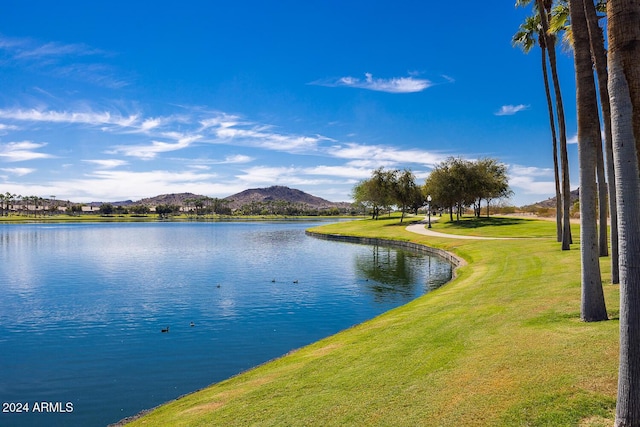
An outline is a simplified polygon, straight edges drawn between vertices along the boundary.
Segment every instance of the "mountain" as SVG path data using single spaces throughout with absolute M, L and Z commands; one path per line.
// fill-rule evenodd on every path
M 228 202 L 231 208 L 235 209 L 252 202 L 284 201 L 296 204 L 303 204 L 309 207 L 318 209 L 336 207 L 344 209 L 350 208 L 351 204 L 346 202 L 332 202 L 309 194 L 299 190 L 283 186 L 274 186 L 266 188 L 249 189 L 222 199 Z M 182 206 L 186 205 L 185 200 L 206 198 L 206 196 L 188 193 L 183 193 L 165 194 L 142 199 L 136 202 L 129 200 L 109 203 L 115 206 L 144 205 L 148 206 L 167 205 L 177 205 Z M 88 205 L 98 207 L 103 204 L 102 202 L 93 202 Z
M 531 205 L 525 206 L 526 207 L 537 207 L 555 209 L 556 205 L 556 198 L 552 197 L 543 201 L 537 202 Z M 570 199 L 572 204 L 579 200 L 579 188 L 570 192 Z
M 229 202 L 229 206 L 233 209 L 255 202 L 283 201 L 298 204 L 303 204 L 313 208 L 329 208 L 333 207 L 344 208 L 348 208 L 352 204 L 345 202 L 332 202 L 316 196 L 311 195 L 300 190 L 294 189 L 284 186 L 273 186 L 266 188 L 249 189 L 233 195 L 229 196 L 224 199 Z
M 160 195 L 153 197 L 141 199 L 141 200 L 135 203 L 136 204 L 151 206 L 164 205 L 177 205 L 181 206 L 185 205 L 185 200 L 194 199 L 205 198 L 206 196 L 199 195 L 192 193 L 188 193 L 166 194 Z

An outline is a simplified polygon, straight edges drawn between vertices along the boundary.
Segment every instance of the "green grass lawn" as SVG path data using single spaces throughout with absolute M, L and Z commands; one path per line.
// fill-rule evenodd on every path
M 508 217 L 484 217 L 476 218 L 468 216 L 463 217 L 458 221 L 450 221 L 448 215 L 442 217 L 438 217 L 438 220 L 432 223 L 432 227 L 435 231 L 459 235 L 469 235 L 485 237 L 529 237 L 536 238 L 545 237 L 552 238 L 556 235 L 555 228 L 555 221 L 540 220 L 530 218 Z M 578 237 L 576 232 L 574 232 L 574 237 Z
M 132 425 L 202 426 L 219 425 L 296 426 L 300 425 L 335 426 L 353 425 L 418 426 L 606 426 L 613 425 L 617 379 L 619 288 L 605 281 L 604 288 L 610 321 L 595 323 L 580 322 L 580 258 L 577 244 L 564 253 L 555 239 L 555 224 L 549 221 L 500 219 L 478 222 L 449 223 L 446 218 L 435 225 L 437 231 L 464 233 L 500 233 L 499 237 L 537 237 L 513 240 L 463 240 L 427 237 L 407 232 L 397 218 L 347 222 L 319 227 L 313 231 L 414 241 L 453 252 L 467 261 L 452 282 L 404 306 L 225 381 L 169 403 L 134 421 Z M 609 259 L 601 259 L 604 279 L 609 273 Z

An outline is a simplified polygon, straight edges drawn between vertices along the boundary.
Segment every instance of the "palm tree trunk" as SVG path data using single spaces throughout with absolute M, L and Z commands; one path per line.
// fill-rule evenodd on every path
M 640 176 L 637 147 L 640 141 L 638 117 L 640 108 L 640 0 L 609 0 L 607 7 L 609 48 L 608 63 L 612 123 L 613 151 L 615 165 L 620 249 L 620 358 L 615 427 L 640 426 L 640 331 L 640 232 Z
M 557 241 L 562 243 L 562 202 L 560 186 L 560 181 L 558 163 L 558 151 L 557 136 L 555 122 L 555 118 L 552 99 L 550 91 L 549 82 L 546 59 L 547 56 L 546 47 L 542 41 L 541 46 L 542 71 L 549 115 L 550 126 L 552 135 L 552 143 L 554 170 L 554 176 L 556 200 L 556 227 Z M 539 38 L 544 37 L 540 33 Z
M 581 319 L 585 321 L 599 321 L 608 319 L 605 304 L 600 270 L 596 220 L 596 180 L 597 142 L 601 139 L 599 122 L 593 118 L 598 116 L 598 110 L 597 99 L 590 48 L 589 36 L 584 9 L 583 0 L 570 0 L 570 9 L 574 46 L 574 58 L 576 74 L 576 99 L 578 118 L 579 169 L 580 181 L 580 213 L 581 219 L 580 236 L 582 284 L 581 301 Z
M 619 283 L 619 251 L 617 217 L 617 204 L 615 186 L 616 179 L 614 170 L 611 125 L 611 115 L 609 94 L 607 84 L 608 77 L 607 66 L 607 58 L 605 49 L 603 32 L 598 23 L 598 17 L 593 2 L 584 2 L 590 38 L 593 59 L 596 67 L 598 82 L 598 86 L 603 119 L 605 140 L 606 166 L 606 172 L 608 184 L 608 203 L 611 222 L 611 279 L 614 284 Z
M 562 250 L 569 250 L 572 242 L 570 223 L 570 209 L 571 207 L 570 194 L 569 161 L 568 159 L 565 118 L 561 92 L 557 70 L 557 64 L 555 50 L 555 36 L 549 34 L 549 25 L 547 11 L 542 0 L 535 0 L 539 11 L 549 59 L 556 102 L 556 109 L 558 120 L 560 143 L 562 182 L 563 216 Z

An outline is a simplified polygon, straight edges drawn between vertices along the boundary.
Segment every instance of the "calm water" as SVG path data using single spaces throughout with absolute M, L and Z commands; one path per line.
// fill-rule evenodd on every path
M 44 224 L 0 225 L 0 401 L 3 405 L 0 425 L 25 426 L 37 425 L 102 426 L 221 380 L 403 304 L 449 280 L 452 267 L 440 259 L 389 248 L 325 241 L 304 235 L 304 230 L 315 224 L 307 222 L 253 223 L 200 223 Z M 9 414 L 24 404 L 28 404 L 29 412 Z M 169 333 L 160 332 L 168 326 Z

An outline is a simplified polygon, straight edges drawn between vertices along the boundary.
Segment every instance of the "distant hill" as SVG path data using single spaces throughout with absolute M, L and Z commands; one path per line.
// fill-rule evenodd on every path
M 205 196 L 192 193 L 178 193 L 176 194 L 167 194 L 159 195 L 154 197 L 146 198 L 142 199 L 135 203 L 149 206 L 166 205 L 177 205 L 181 206 L 185 205 L 185 200 L 192 199 L 204 198 Z
M 552 197 L 543 201 L 537 202 L 532 204 L 524 207 L 533 207 L 546 208 L 555 209 L 556 205 L 556 198 Z M 579 188 L 570 192 L 570 199 L 572 204 L 579 200 Z
M 222 199 L 229 202 L 229 206 L 233 209 L 255 202 L 283 201 L 298 204 L 304 204 L 311 208 L 319 209 L 337 207 L 343 209 L 350 208 L 351 204 L 346 202 L 333 202 L 311 195 L 300 190 L 294 189 L 284 186 L 274 186 L 266 188 L 249 189 Z M 185 200 L 204 198 L 207 196 L 191 193 L 176 193 L 172 194 L 165 194 L 133 201 L 129 200 L 109 203 L 115 206 L 146 205 L 147 206 L 168 205 L 177 205 L 182 206 L 186 205 Z M 101 202 L 93 202 L 87 205 L 98 207 L 104 203 Z
M 223 200 L 229 201 L 229 206 L 233 209 L 255 202 L 283 201 L 298 204 L 304 204 L 312 208 L 330 208 L 332 207 L 345 208 L 351 207 L 351 203 L 341 202 L 332 202 L 316 196 L 311 195 L 300 190 L 294 189 L 284 186 L 272 186 L 267 188 L 263 188 L 249 189 L 227 197 Z

